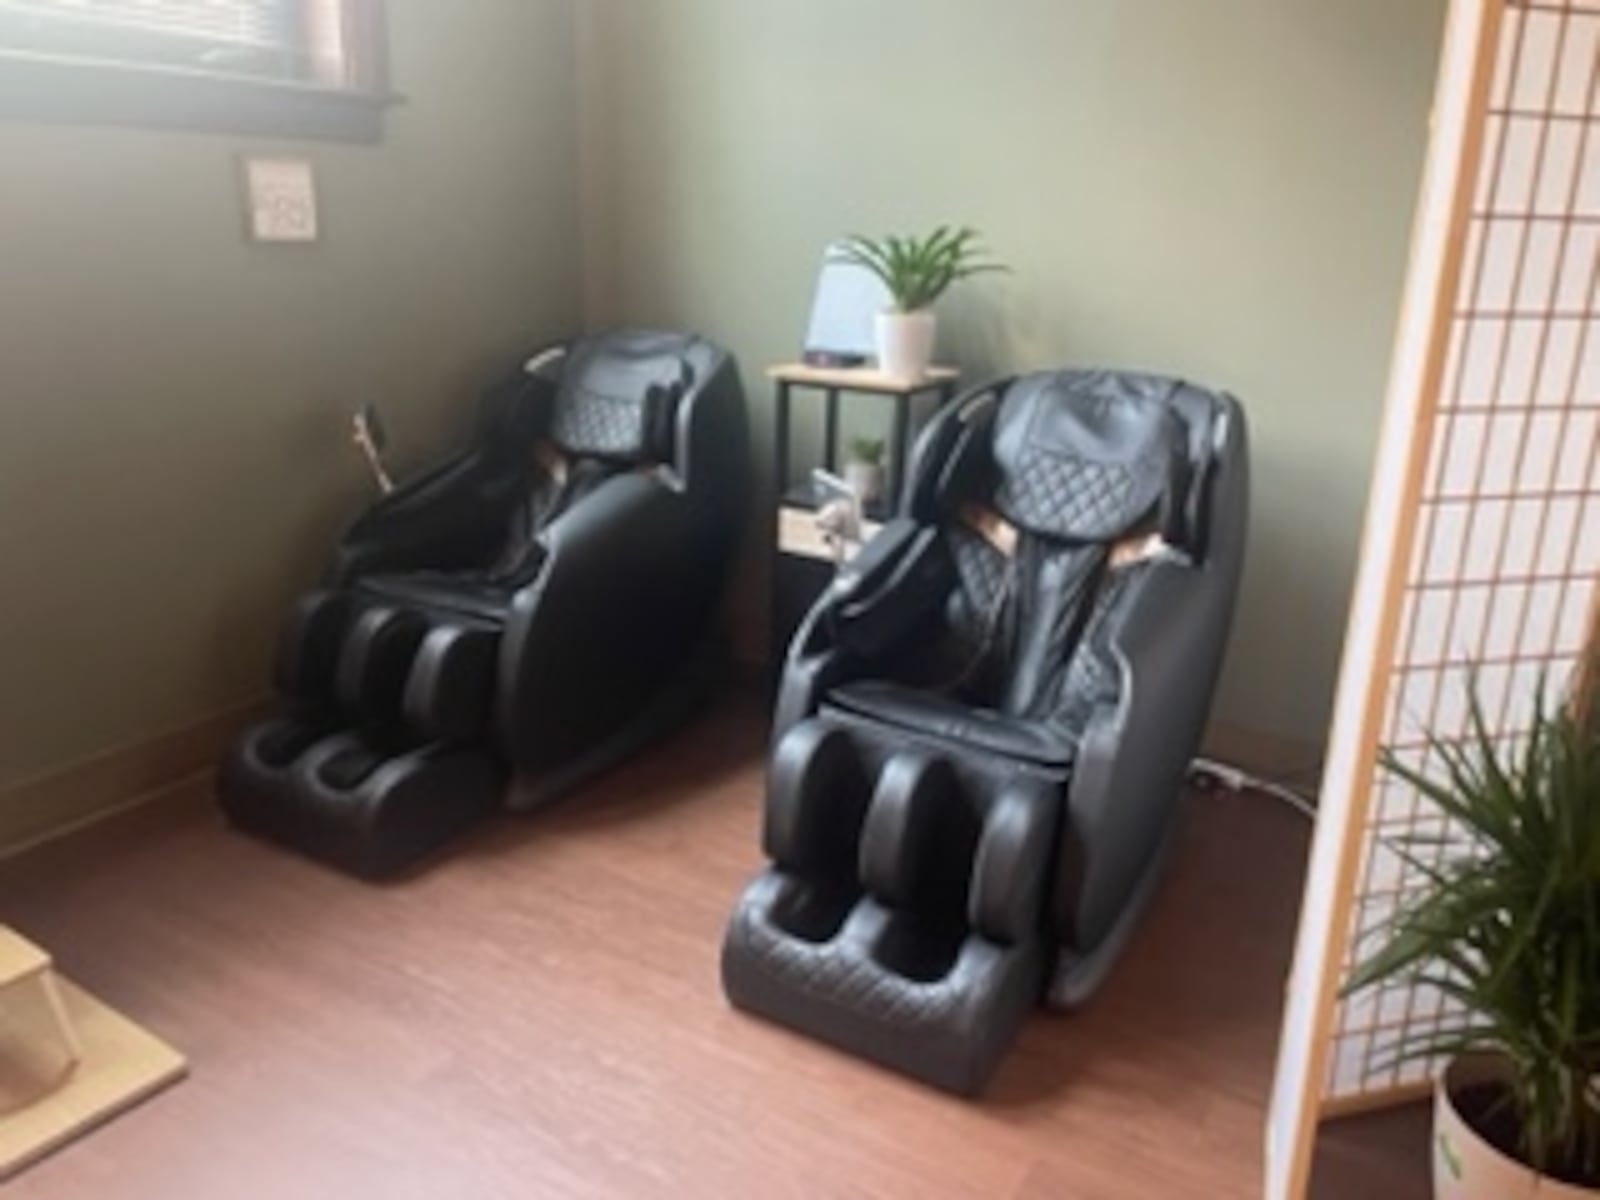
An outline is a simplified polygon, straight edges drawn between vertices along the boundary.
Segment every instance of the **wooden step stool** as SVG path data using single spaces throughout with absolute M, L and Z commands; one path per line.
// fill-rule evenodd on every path
M 0 925 L 0 1180 L 181 1077 L 187 1068 L 181 1054 L 55 973 L 49 954 L 14 931 Z
M 82 1059 L 82 1048 L 67 1012 L 49 954 L 8 928 L 0 927 L 0 1118 L 39 1101 L 67 1081 Z

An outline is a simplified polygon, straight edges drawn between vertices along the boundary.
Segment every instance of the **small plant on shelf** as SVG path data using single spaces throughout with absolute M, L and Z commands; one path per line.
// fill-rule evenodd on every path
M 882 496 L 885 444 L 884 439 L 858 436 L 850 439 L 848 445 L 848 455 L 845 465 L 845 480 L 865 505 L 875 502 Z
M 879 367 L 896 378 L 920 378 L 931 363 L 936 325 L 931 306 L 956 282 L 984 273 L 1008 271 L 1009 267 L 989 257 L 976 229 L 944 225 L 923 237 L 888 235 L 880 237 L 854 235 L 844 240 L 839 249 L 839 257 L 872 273 L 883 283 L 893 307 L 876 317 Z
M 850 460 L 874 467 L 882 467 L 885 447 L 885 442 L 882 438 L 852 437 L 849 442 Z
M 1381 949 L 1359 964 L 1345 986 L 1346 994 L 1387 980 L 1436 989 L 1461 1010 L 1455 1024 L 1408 1038 L 1396 1050 L 1397 1061 L 1447 1056 L 1436 1099 L 1436 1196 L 1595 1196 L 1600 1190 L 1600 743 L 1579 702 L 1551 709 L 1541 688 L 1528 733 L 1511 747 L 1489 730 L 1475 686 L 1469 698 L 1469 734 L 1458 742 L 1429 736 L 1429 753 L 1441 769 L 1426 773 L 1387 754 L 1384 769 L 1425 796 L 1460 832 L 1459 837 L 1409 835 L 1390 844 L 1424 881 L 1419 894 L 1399 912 Z M 1460 852 L 1439 862 L 1440 848 L 1460 845 Z

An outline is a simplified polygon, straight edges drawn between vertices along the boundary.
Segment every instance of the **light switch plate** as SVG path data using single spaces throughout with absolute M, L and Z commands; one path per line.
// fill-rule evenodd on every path
M 247 158 L 244 164 L 245 185 L 250 235 L 255 241 L 281 243 L 314 243 L 318 237 L 318 219 L 314 176 L 309 160 L 290 158 Z

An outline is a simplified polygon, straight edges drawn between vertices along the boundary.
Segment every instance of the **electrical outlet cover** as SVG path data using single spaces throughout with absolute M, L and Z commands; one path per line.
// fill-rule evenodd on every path
M 250 158 L 244 162 L 250 234 L 255 241 L 302 243 L 315 242 L 319 236 L 314 178 L 310 162 L 303 159 L 277 158 Z

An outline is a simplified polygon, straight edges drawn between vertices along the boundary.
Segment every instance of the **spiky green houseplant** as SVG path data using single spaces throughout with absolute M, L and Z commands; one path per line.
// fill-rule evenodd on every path
M 929 309 L 954 283 L 982 273 L 1006 271 L 1010 268 L 988 257 L 977 231 L 968 227 L 941 226 L 925 237 L 888 235 L 881 237 L 854 235 L 842 242 L 838 256 L 873 273 L 883 282 L 898 313 L 913 313 Z
M 1516 1120 L 1519 1156 L 1537 1171 L 1583 1186 L 1600 1186 L 1600 739 L 1586 716 L 1538 701 L 1529 735 L 1507 749 L 1489 732 L 1475 686 L 1470 697 L 1469 735 L 1457 743 L 1430 736 L 1431 757 L 1441 766 L 1438 773 L 1423 773 L 1387 754 L 1383 767 L 1427 797 L 1458 827 L 1468 848 L 1439 866 L 1434 858 L 1442 839 L 1413 836 L 1396 841 L 1393 848 L 1425 880 L 1418 896 L 1403 908 L 1382 948 L 1356 968 L 1345 986 L 1346 994 L 1388 979 L 1434 986 L 1463 1010 L 1458 1028 L 1416 1036 L 1396 1049 L 1400 1060 L 1485 1051 L 1499 1056 L 1510 1069 L 1500 1102 Z
M 884 458 L 885 444 L 884 439 L 861 436 L 851 437 L 848 444 L 851 460 L 873 467 L 881 466 Z

